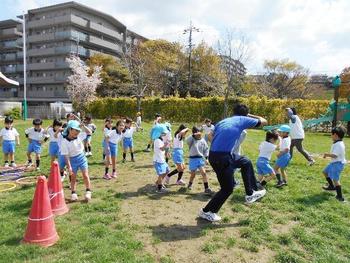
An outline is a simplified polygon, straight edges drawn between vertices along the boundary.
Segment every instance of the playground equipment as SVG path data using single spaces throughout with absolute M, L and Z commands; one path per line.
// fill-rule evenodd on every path
M 312 119 L 307 120 L 303 121 L 303 127 L 306 129 L 316 128 L 320 125 L 335 127 L 338 121 L 350 122 L 350 92 L 347 86 L 342 84 L 341 78 L 337 75 L 332 81 L 331 85 L 334 89 L 334 99 L 330 104 L 326 112 L 318 118 Z M 262 127 L 265 130 L 272 130 L 276 129 L 283 124 L 277 124 L 279 125 L 267 126 Z M 338 102 L 339 98 L 347 98 L 347 102 Z

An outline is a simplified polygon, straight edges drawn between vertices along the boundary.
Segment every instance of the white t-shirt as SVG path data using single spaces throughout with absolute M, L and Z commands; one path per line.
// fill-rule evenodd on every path
M 127 138 L 132 138 L 133 134 L 136 130 L 136 127 L 129 127 L 131 128 L 127 128 L 124 133 L 124 137 Z
M 332 144 L 331 149 L 331 153 L 337 155 L 337 158 L 332 158 L 331 162 L 342 162 L 344 164 L 346 163 L 345 154 L 345 145 L 343 141 L 339 141 L 337 142 Z
M 112 129 L 114 130 L 110 130 L 105 136 L 109 138 L 109 142 L 114 143 L 112 144 L 117 144 L 121 141 L 124 136 L 123 134 L 124 133 L 118 134 L 116 129 Z
M 19 134 L 16 129 L 12 127 L 11 129 L 2 128 L 0 132 L 0 135 L 4 141 L 9 140 L 7 141 L 12 141 L 16 139 L 17 136 L 19 136 Z
M 183 142 L 184 138 L 183 137 L 180 141 L 180 134 L 178 133 L 174 138 L 173 144 L 173 148 L 175 149 L 178 148 L 183 149 Z
M 61 145 L 64 138 L 63 137 L 62 133 L 60 133 L 62 132 L 58 133 L 57 137 L 57 141 L 59 150 L 59 152 L 61 152 L 60 148 L 61 150 Z
M 169 133 L 166 133 L 165 140 L 164 142 L 170 145 L 170 144 L 172 141 L 172 137 L 171 132 L 167 132 Z
M 231 152 L 232 153 L 237 155 L 241 155 L 241 146 L 247 135 L 247 131 L 245 130 L 243 130 L 238 140 L 236 141 L 234 146 Z
M 212 125 L 208 126 L 205 124 L 201 126 L 203 127 L 202 128 L 205 134 L 207 135 L 212 132 L 214 131 L 215 127 L 215 126 L 211 124 Z
M 55 133 L 56 133 L 52 127 L 48 128 L 47 132 L 49 136 L 49 141 L 52 142 L 58 142 L 58 135 L 57 133 L 57 138 L 55 137 Z
M 154 150 L 153 161 L 156 162 L 161 163 L 165 163 L 165 150 L 161 150 L 160 148 L 164 146 L 164 142 L 160 139 L 159 138 L 154 141 Z
M 96 125 L 94 123 L 91 123 L 86 125 L 91 131 L 91 133 L 94 133 L 96 129 Z
M 60 151 L 61 155 L 64 155 L 70 157 L 74 157 L 78 155 L 83 153 L 84 151 L 83 141 L 84 139 L 81 133 L 80 133 L 76 139 L 70 141 L 66 138 L 62 138 L 60 145 Z
M 109 133 L 111 132 L 111 129 L 105 127 L 103 131 L 104 136 L 105 138 L 108 134 Z
M 291 139 L 289 136 L 285 138 L 280 137 L 280 142 L 279 146 L 281 152 L 282 151 L 286 149 L 288 149 L 289 151 L 291 144 Z
M 289 123 L 290 129 L 291 127 L 290 134 L 291 139 L 304 139 L 305 137 L 304 131 L 302 123 L 300 119 L 297 115 L 293 115 L 294 118 L 295 116 L 295 123 L 293 123 L 290 119 Z
M 25 130 L 25 134 L 29 136 L 27 137 L 32 140 L 35 140 L 40 142 L 44 140 L 47 136 L 45 131 L 42 127 L 40 130 L 41 131 L 35 131 L 35 128 L 33 127 Z
M 269 161 L 271 158 L 272 153 L 275 151 L 275 150 L 277 146 L 275 144 L 265 141 L 261 143 L 259 147 L 259 157 L 263 157 L 268 159 Z

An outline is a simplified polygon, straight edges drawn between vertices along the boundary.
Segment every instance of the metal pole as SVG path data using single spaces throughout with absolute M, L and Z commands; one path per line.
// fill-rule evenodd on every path
M 23 100 L 23 119 L 26 120 L 28 116 L 26 115 L 28 114 L 27 109 L 27 79 L 26 60 L 26 21 L 25 12 L 23 11 L 23 34 L 23 79 L 24 77 L 23 86 L 24 91 Z
M 338 109 L 336 108 L 338 108 L 339 92 L 339 87 L 336 87 L 334 93 L 334 97 L 335 103 L 334 114 L 332 124 L 332 128 L 335 128 L 337 124 L 337 115 Z
M 189 91 L 193 90 L 192 89 L 192 78 L 191 61 L 192 44 L 192 22 L 190 22 L 189 39 L 189 62 L 188 67 L 189 65 L 189 74 L 188 78 L 189 86 Z

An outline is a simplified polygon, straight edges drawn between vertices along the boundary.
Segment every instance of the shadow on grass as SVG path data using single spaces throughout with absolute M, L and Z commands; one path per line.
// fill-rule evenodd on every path
M 9 211 L 11 212 L 16 211 L 16 214 L 19 215 L 27 215 L 29 214 L 29 210 L 31 206 L 32 202 L 32 199 L 21 202 L 17 202 L 6 205 L 1 209 L 4 211 Z
M 205 230 L 210 229 L 218 229 L 232 227 L 239 227 L 238 223 L 220 224 L 212 223 L 208 221 L 204 220 L 200 218 L 197 218 L 197 224 L 188 226 L 188 225 L 175 224 L 168 226 L 162 225 L 154 226 L 150 227 L 153 236 L 159 239 L 163 242 L 167 242 L 183 240 L 187 240 L 200 237 L 205 235 Z
M 0 241 L 0 245 L 11 246 L 16 246 L 20 245 L 20 243 L 22 239 L 23 238 L 19 238 L 14 237 L 10 238 L 1 242 Z
M 186 187 L 182 187 L 180 188 L 176 191 L 172 191 L 170 186 L 168 189 L 170 191 L 166 193 L 158 193 L 156 192 L 157 188 L 154 184 L 148 184 L 144 186 L 139 188 L 136 192 L 128 192 L 118 193 L 114 194 L 115 198 L 125 199 L 137 197 L 142 196 L 146 196 L 150 199 L 154 200 L 158 200 L 162 198 L 163 197 L 175 195 L 187 195 L 186 199 L 191 199 L 201 201 L 207 201 L 212 197 L 207 195 L 206 195 L 202 192 L 194 192 L 188 191 Z
M 295 199 L 295 203 L 296 202 L 305 206 L 314 206 L 329 200 L 331 196 L 330 194 L 325 192 L 320 192 L 322 193 L 319 193 L 303 197 Z

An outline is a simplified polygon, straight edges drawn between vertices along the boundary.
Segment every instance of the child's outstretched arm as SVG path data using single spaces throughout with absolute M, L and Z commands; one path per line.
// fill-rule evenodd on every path
M 324 158 L 331 157 L 329 158 L 336 159 L 338 156 L 336 154 L 328 153 L 324 153 L 323 158 Z
M 84 130 L 87 135 L 91 135 L 92 133 L 91 129 L 88 128 L 85 124 L 81 123 L 80 127 Z
M 20 144 L 20 136 L 18 135 L 16 137 L 16 141 L 18 147 Z

